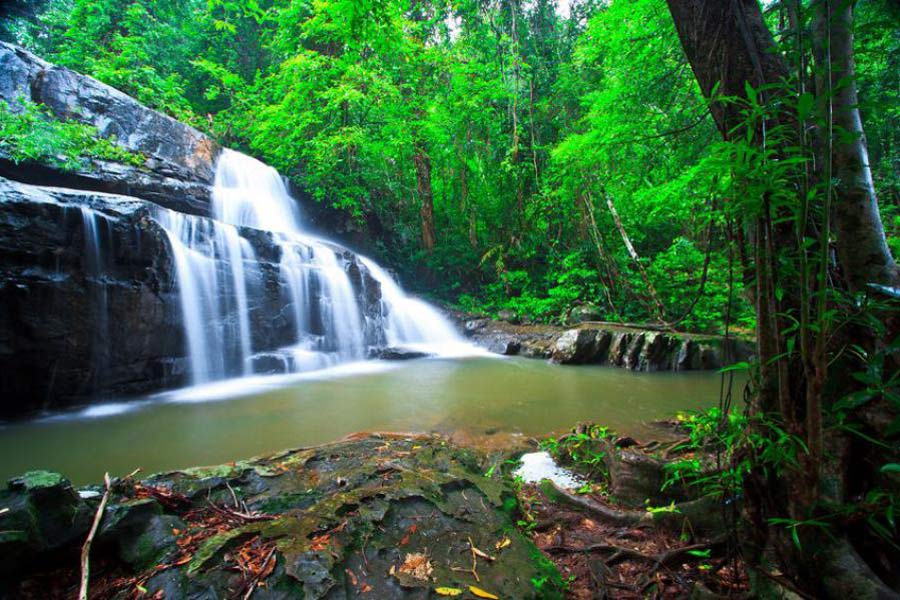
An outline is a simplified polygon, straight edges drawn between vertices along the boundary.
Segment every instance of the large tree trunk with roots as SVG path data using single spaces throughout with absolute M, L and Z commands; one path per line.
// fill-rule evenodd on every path
M 821 101 L 823 115 L 832 135 L 827 135 L 826 150 L 830 146 L 831 154 L 823 157 L 835 183 L 836 195 L 833 207 L 836 235 L 836 247 L 846 280 L 856 289 L 862 289 L 867 283 L 900 286 L 900 275 L 887 243 L 879 211 L 858 102 L 853 53 L 853 3 L 846 0 L 817 0 L 815 8 L 815 29 L 813 38 L 816 69 L 816 92 Z
M 826 536 L 820 527 L 800 526 L 856 501 L 878 477 L 873 474 L 889 451 L 873 457 L 871 449 L 862 449 L 858 438 L 823 423 L 835 401 L 860 388 L 848 375 L 865 367 L 865 361 L 846 351 L 854 344 L 869 356 L 885 343 L 869 329 L 849 322 L 841 331 L 829 331 L 828 310 L 840 295 L 831 293 L 830 229 L 837 231 L 839 268 L 856 290 L 870 282 L 896 285 L 896 267 L 885 241 L 867 160 L 855 89 L 845 81 L 853 72 L 850 2 L 820 0 L 819 32 L 826 31 L 831 56 L 820 50 L 819 58 L 830 70 L 821 87 L 836 90 L 830 98 L 827 122 L 833 124 L 821 133 L 816 163 L 834 164 L 834 169 L 816 169 L 826 190 L 835 176 L 835 195 L 819 194 L 817 222 L 792 216 L 790 208 L 773 209 L 766 194 L 759 198 L 761 212 L 746 223 L 752 270 L 749 274 L 757 313 L 757 365 L 751 409 L 758 414 L 776 414 L 784 431 L 803 441 L 808 451 L 797 451 L 797 463 L 775 476 L 771 469 L 757 468 L 744 480 L 748 541 L 745 547 L 750 565 L 763 573 L 769 560 L 818 598 L 891 598 L 899 596 L 882 578 L 891 579 L 891 561 L 897 557 L 895 551 L 856 551 L 876 545 L 860 523 L 832 522 Z M 762 104 L 781 108 L 752 124 L 752 139 L 776 161 L 791 155 L 791 148 L 804 147 L 803 127 L 792 107 L 796 102 L 772 102 L 790 93 L 790 72 L 767 27 L 757 0 L 667 0 L 681 43 L 724 140 L 740 140 L 749 130 L 742 103 L 720 98 L 749 100 L 750 87 L 758 91 Z M 802 172 L 792 188 L 798 207 L 814 183 Z M 889 341 L 897 334 L 897 322 L 874 314 L 887 325 L 879 334 Z M 792 351 L 788 331 L 798 322 L 800 343 Z M 772 526 L 771 518 L 787 519 L 795 527 Z M 786 256 L 800 276 L 784 274 Z M 795 544 L 788 531 L 800 532 Z M 778 127 L 779 136 L 768 135 Z M 841 130 L 855 134 L 841 137 Z

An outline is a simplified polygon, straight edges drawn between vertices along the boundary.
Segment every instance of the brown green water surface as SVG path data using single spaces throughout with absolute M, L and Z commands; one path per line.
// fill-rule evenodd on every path
M 478 357 L 462 359 L 427 359 L 397 363 L 367 362 L 305 377 L 300 376 L 236 380 L 126 403 L 97 404 L 81 411 L 54 415 L 30 421 L 0 425 L 0 478 L 5 479 L 34 468 L 57 470 L 79 484 L 101 481 L 104 471 L 121 476 L 139 467 L 146 473 L 236 460 L 271 451 L 328 442 L 360 430 L 439 432 L 470 436 L 514 434 L 538 436 L 570 427 L 579 421 L 590 420 L 637 437 L 650 435 L 649 423 L 681 411 L 703 409 L 717 403 L 721 376 L 714 372 L 634 373 L 623 369 L 588 366 L 559 366 L 531 359 Z

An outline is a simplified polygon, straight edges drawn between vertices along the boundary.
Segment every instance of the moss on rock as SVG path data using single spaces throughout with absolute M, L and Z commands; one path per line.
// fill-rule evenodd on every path
M 542 598 L 560 595 L 563 583 L 556 570 L 514 526 L 514 494 L 508 480 L 483 476 L 487 456 L 457 447 L 438 436 L 372 435 L 312 448 L 294 450 L 231 464 L 158 474 L 140 482 L 115 485 L 102 538 L 116 549 L 117 567 L 95 575 L 102 587 L 105 576 L 114 597 L 126 597 L 138 582 L 152 595 L 160 591 L 168 597 L 226 597 L 247 585 L 253 569 L 259 569 L 266 597 L 345 598 L 428 598 L 438 586 L 466 589 L 473 584 L 502 598 Z

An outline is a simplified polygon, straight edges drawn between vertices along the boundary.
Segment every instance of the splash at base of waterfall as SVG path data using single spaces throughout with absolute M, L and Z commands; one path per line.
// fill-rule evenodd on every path
M 156 219 L 165 230 L 174 257 L 192 385 L 207 388 L 209 383 L 241 377 L 252 387 L 258 375 L 286 375 L 334 369 L 364 361 L 374 349 L 390 347 L 406 349 L 432 356 L 455 357 L 486 354 L 482 350 L 466 342 L 437 310 L 422 300 L 407 296 L 387 272 L 369 258 L 359 256 L 329 240 L 306 233 L 302 227 L 299 208 L 276 171 L 256 159 L 225 149 L 218 159 L 212 197 L 212 220 L 160 209 Z M 250 239 L 260 231 L 267 235 L 280 254 L 273 264 L 257 257 Z M 279 285 L 273 302 L 271 286 L 262 285 L 265 269 L 277 269 Z

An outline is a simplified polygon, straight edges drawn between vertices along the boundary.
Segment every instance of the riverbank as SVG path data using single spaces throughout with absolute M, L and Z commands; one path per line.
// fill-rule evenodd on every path
M 470 597 L 534 598 L 560 596 L 564 584 L 553 566 L 515 525 L 516 494 L 509 479 L 484 476 L 502 458 L 456 446 L 436 435 L 364 434 L 323 446 L 293 450 L 236 463 L 158 474 L 142 479 L 130 475 L 112 481 L 105 510 L 98 508 L 105 489 L 94 485 L 75 490 L 61 475 L 36 471 L 12 480 L 0 497 L 4 535 L 0 540 L 5 594 L 30 598 L 75 597 L 79 579 L 78 552 L 96 511 L 104 515 L 91 551 L 91 597 L 107 598 L 154 597 L 330 598 L 335 597 L 394 598 L 429 597 L 443 589 L 458 590 Z
M 747 359 L 753 354 L 753 341 L 745 336 L 721 336 L 656 330 L 640 325 L 625 325 L 611 322 L 589 321 L 567 326 L 544 324 L 529 324 L 490 319 L 486 316 L 455 311 L 446 311 L 470 341 L 494 353 L 549 360 L 561 364 L 597 364 L 620 367 L 638 371 L 677 371 L 718 369 Z
M 141 478 L 135 473 L 112 480 L 109 490 L 97 485 L 75 488 L 59 474 L 35 471 L 13 479 L 0 495 L 0 552 L 7 558 L 0 566 L 3 594 L 26 598 L 74 597 L 80 577 L 79 551 L 96 513 L 103 515 L 90 554 L 92 598 L 158 597 L 329 598 L 335 597 L 398 598 L 456 595 L 462 598 L 642 597 L 648 590 L 663 598 L 699 590 L 713 598 L 723 591 L 743 590 L 745 583 L 738 563 L 724 563 L 721 514 L 709 500 L 696 500 L 683 485 L 659 491 L 665 461 L 658 457 L 673 450 L 675 442 L 639 444 L 629 437 L 618 438 L 595 426 L 583 425 L 550 443 L 557 451 L 574 442 L 604 449 L 602 476 L 581 471 L 589 483 L 578 490 L 560 488 L 547 482 L 529 484 L 511 476 L 517 457 L 536 444 L 527 441 L 514 447 L 483 449 L 461 446 L 442 436 L 380 433 L 356 434 L 338 442 L 210 467 L 185 469 Z M 98 508 L 105 493 L 109 495 L 105 508 Z

